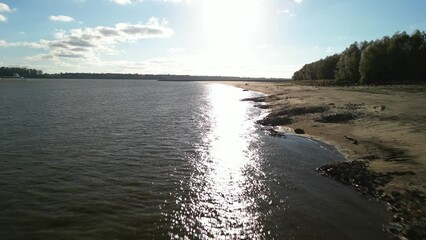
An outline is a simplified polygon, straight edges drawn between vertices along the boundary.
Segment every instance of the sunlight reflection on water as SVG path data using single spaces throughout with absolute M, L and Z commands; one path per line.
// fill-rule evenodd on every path
M 198 158 L 193 161 L 195 170 L 190 180 L 190 200 L 183 204 L 181 209 L 176 217 L 186 230 L 186 236 L 204 238 L 211 238 L 215 239 L 241 237 L 258 238 L 265 235 L 263 227 L 259 220 L 256 197 L 262 194 L 259 190 L 267 191 L 267 186 L 262 186 L 262 181 L 252 181 L 252 176 L 263 176 L 259 166 L 258 137 L 250 109 L 250 104 L 239 101 L 248 94 L 236 88 L 218 84 L 211 84 L 207 86 L 208 92 L 208 101 L 207 118 L 209 129 L 206 129 L 203 139 L 204 144 L 199 149 Z M 256 188 L 256 193 L 252 192 Z

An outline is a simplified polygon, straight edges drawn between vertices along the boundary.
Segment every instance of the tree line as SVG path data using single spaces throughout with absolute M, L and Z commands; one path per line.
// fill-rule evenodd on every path
M 25 78 L 40 78 L 63 79 L 122 79 L 145 80 L 175 81 L 262 81 L 277 82 L 286 81 L 290 79 L 278 78 L 254 78 L 242 77 L 220 76 L 198 76 L 184 75 L 162 74 L 141 74 L 137 73 L 133 74 L 127 73 L 64 73 L 44 73 L 40 70 L 34 69 L 21 68 L 13 67 L 12 68 L 6 67 L 0 67 L 0 77 L 12 77 L 16 73 Z
M 29 78 L 35 78 L 43 76 L 43 72 L 41 70 L 24 68 L 16 67 L 0 67 L 0 77 L 11 77 L 15 75 L 13 74 L 19 74 L 19 76 Z
M 320 80 L 334 79 L 337 83 L 358 84 L 384 84 L 391 83 L 424 82 L 426 79 L 426 35 L 424 31 L 417 30 L 409 36 L 406 32 L 396 33 L 392 37 L 386 36 L 381 39 L 369 42 L 365 41 L 359 43 L 355 42 L 339 54 L 332 55 L 318 61 L 304 65 L 301 69 L 295 72 L 292 78 L 294 80 Z

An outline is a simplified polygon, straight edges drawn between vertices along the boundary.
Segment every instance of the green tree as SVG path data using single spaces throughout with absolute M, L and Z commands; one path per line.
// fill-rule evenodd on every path
M 371 44 L 362 51 L 361 56 L 359 67 L 360 77 L 360 84 L 370 84 L 383 82 L 383 74 L 386 70 L 386 48 L 389 38 L 383 38 L 382 40 L 376 41 Z
M 348 81 L 354 83 L 358 82 L 360 78 L 359 67 L 361 56 L 361 51 L 357 43 L 356 42 L 352 44 L 340 55 L 339 61 L 337 63 L 336 70 L 335 79 L 341 81 Z

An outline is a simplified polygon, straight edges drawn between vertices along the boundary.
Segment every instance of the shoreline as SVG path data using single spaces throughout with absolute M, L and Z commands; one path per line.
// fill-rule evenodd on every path
M 299 86 L 291 83 L 237 82 L 222 82 L 226 84 L 241 88 L 245 91 L 252 91 L 264 93 L 264 97 L 245 99 L 252 102 L 258 107 L 269 110 L 269 115 L 257 122 L 263 126 L 274 127 L 269 134 L 279 137 L 283 135 L 279 128 L 286 127 L 287 131 L 296 130 L 294 134 L 318 140 L 334 146 L 338 151 L 344 155 L 348 162 L 333 164 L 320 167 L 316 169 L 322 174 L 352 187 L 367 197 L 381 201 L 385 203 L 389 212 L 393 215 L 387 227 L 387 231 L 396 239 L 421 239 L 426 237 L 426 196 L 426 151 L 422 144 L 426 138 L 426 113 L 421 111 L 426 103 L 426 88 L 423 84 L 419 86 L 333 87 L 321 87 Z

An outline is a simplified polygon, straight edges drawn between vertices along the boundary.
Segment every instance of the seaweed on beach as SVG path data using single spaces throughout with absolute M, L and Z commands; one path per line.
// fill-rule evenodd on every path
M 256 102 L 265 102 L 267 99 L 267 97 L 261 96 L 263 97 L 259 97 L 247 98 L 241 100 L 241 101 Z
M 257 104 L 253 106 L 261 109 L 269 109 L 273 106 L 265 104 L 264 104 Z
M 368 169 L 368 161 L 361 160 L 356 161 L 327 165 L 321 167 L 316 170 L 323 174 L 347 185 L 351 186 L 364 195 L 370 197 L 386 202 L 393 215 L 388 226 L 386 226 L 387 231 L 396 239 L 426 239 L 426 228 L 425 206 L 426 198 L 425 194 L 417 190 L 406 190 L 402 192 L 398 192 L 394 191 L 390 194 L 385 194 L 380 188 L 390 182 L 395 176 L 416 175 L 411 171 L 406 171 L 382 173 L 375 172 Z
M 380 158 L 384 161 L 389 162 L 402 162 L 410 164 L 415 164 L 414 160 L 413 162 L 414 157 L 407 152 L 407 151 L 402 148 L 395 146 L 390 146 L 382 143 L 371 141 L 363 141 L 364 143 L 365 144 L 373 147 L 379 149 L 382 154 Z M 375 159 L 371 159 L 373 160 L 377 159 L 380 157 L 375 155 Z M 366 159 L 365 156 L 364 159 Z
M 278 116 L 268 115 L 268 116 L 261 120 L 257 121 L 257 123 L 266 126 L 274 126 L 287 125 L 293 123 L 293 119 L 285 116 Z
M 275 113 L 277 115 L 283 115 L 294 116 L 308 114 L 325 112 L 325 111 L 329 110 L 329 107 L 327 106 L 310 106 L 306 107 L 299 107 L 289 108 L 285 108 Z
M 345 123 L 358 118 L 358 115 L 353 113 L 337 113 L 335 114 L 327 115 L 323 115 L 316 119 L 315 120 L 315 121 L 325 123 Z
M 264 96 L 248 98 L 243 99 L 240 101 L 246 101 L 259 103 L 262 102 L 270 102 L 275 101 L 281 99 L 278 96 L 283 94 L 276 94 L 274 95 Z
M 308 107 L 297 107 L 291 108 L 287 107 L 273 111 L 269 114 L 263 119 L 257 122 L 262 125 L 269 126 L 287 125 L 292 123 L 295 121 L 290 117 L 301 115 L 322 112 L 326 111 L 330 108 L 327 106 L 312 106 Z
M 358 161 L 346 162 L 335 164 L 325 165 L 317 169 L 321 174 L 332 178 L 347 185 L 351 186 L 362 193 L 376 198 L 380 196 L 380 192 L 377 191 L 378 187 L 383 186 L 392 180 L 392 178 L 390 175 L 382 174 L 370 171 L 367 168 L 367 162 L 363 160 L 356 160 Z
M 394 191 L 389 195 L 384 196 L 382 200 L 383 200 L 390 204 L 393 215 L 390 223 L 387 230 L 396 237 L 402 236 L 406 239 L 426 239 L 426 215 L 424 214 L 426 210 L 425 204 L 426 200 L 425 194 L 417 190 L 406 190 L 403 192 L 398 192 Z

